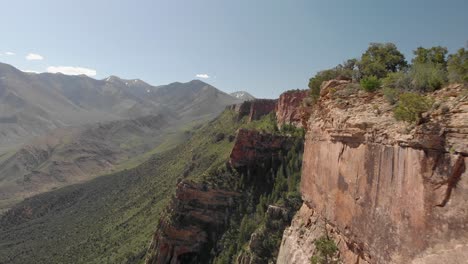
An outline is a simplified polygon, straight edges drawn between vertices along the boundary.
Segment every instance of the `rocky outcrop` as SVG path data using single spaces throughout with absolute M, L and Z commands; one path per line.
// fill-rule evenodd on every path
M 252 102 L 250 101 L 245 101 L 245 102 L 237 104 L 230 105 L 225 108 L 228 110 L 229 110 L 233 111 L 237 113 L 237 120 L 241 120 L 244 116 L 249 116 L 250 114 Z
M 274 112 L 276 107 L 277 101 L 276 99 L 257 99 L 253 101 L 252 100 L 251 107 L 249 117 L 249 121 L 257 120 L 261 118 L 261 117 L 270 113 Z
M 429 95 L 435 102 L 433 109 L 423 115 L 423 121 L 416 126 L 394 120 L 391 106 L 386 102 L 381 94 L 357 91 L 348 80 L 332 80 L 323 84 L 320 98 L 315 106 L 308 124 L 303 162 L 301 189 L 304 205 L 294 219 L 291 227 L 285 231 L 277 263 L 307 263 L 314 252 L 313 242 L 327 230 L 337 242 L 343 263 L 464 263 L 468 257 L 468 212 L 466 208 L 468 197 L 468 113 L 467 86 L 452 85 Z
M 239 129 L 230 157 L 230 164 L 235 168 L 250 166 L 253 166 L 264 161 L 271 161 L 279 158 L 281 151 L 288 149 L 291 143 L 287 136 L 274 135 L 266 133 L 262 133 L 254 130 Z
M 152 264 L 169 263 L 173 264 L 178 263 L 202 263 L 209 258 L 210 252 L 224 227 L 228 224 L 231 207 L 234 205 L 239 193 L 209 187 L 204 184 L 187 181 L 182 181 L 177 186 L 176 194 L 168 210 L 168 215 L 161 219 L 149 249 L 149 254 L 145 263 Z
M 289 91 L 284 93 L 280 95 L 276 108 L 276 118 L 280 129 L 283 125 L 288 124 L 293 125 L 297 127 L 302 127 L 301 117 L 302 115 L 302 103 L 304 99 L 308 96 L 309 92 L 308 90 L 295 90 Z
M 269 99 L 256 99 L 251 101 L 246 101 L 242 103 L 238 104 L 231 105 L 226 107 L 227 110 L 235 111 L 238 115 L 238 120 L 240 120 L 247 115 L 249 122 L 260 119 L 262 117 L 275 111 L 277 100 Z

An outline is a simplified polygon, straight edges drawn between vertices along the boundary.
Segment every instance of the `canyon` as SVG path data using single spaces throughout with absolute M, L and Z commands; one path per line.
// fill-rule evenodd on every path
M 285 152 L 291 148 L 292 140 L 286 136 L 260 132 L 252 129 L 239 128 L 233 141 L 233 145 L 225 169 L 215 171 L 214 178 L 223 178 L 229 175 L 235 179 L 235 184 L 230 184 L 226 186 L 209 186 L 213 183 L 207 179 L 199 183 L 188 180 L 182 180 L 177 186 L 176 193 L 171 203 L 168 207 L 166 215 L 160 220 L 148 251 L 146 263 L 150 264 L 163 263 L 206 263 L 213 259 L 213 254 L 218 242 L 230 224 L 229 218 L 236 214 L 238 205 L 245 202 L 245 189 L 236 187 L 235 185 L 244 184 L 251 186 L 255 193 L 263 193 L 272 188 L 272 181 L 270 169 L 276 169 Z M 226 110 L 235 112 L 234 120 L 242 120 L 245 116 L 248 123 L 259 119 L 275 111 L 276 100 L 257 99 L 236 105 L 229 106 Z M 273 207 L 268 209 L 269 215 L 275 215 Z
M 40 263 L 77 261 L 77 256 L 88 256 L 78 262 L 145 262 L 149 264 L 166 263 L 239 263 L 243 264 L 284 263 L 309 263 L 318 251 L 314 242 L 326 235 L 336 243 L 340 263 L 441 263 L 463 263 L 468 257 L 468 235 L 466 228 L 468 214 L 466 210 L 468 182 L 466 167 L 468 156 L 468 86 L 453 84 L 426 95 L 434 102 L 432 108 L 421 115 L 421 119 L 413 124 L 395 120 L 392 106 L 381 92 L 365 92 L 348 79 L 324 81 L 318 100 L 310 105 L 307 91 L 298 90 L 285 92 L 277 99 L 256 99 L 228 106 L 220 116 L 194 130 L 181 145 L 155 155 L 142 164 L 92 181 L 70 186 L 25 199 L 2 216 L 0 230 L 5 243 L 0 245 L 0 262 L 27 263 L 34 252 L 50 252 L 35 259 Z M 28 151 L 34 157 L 30 163 L 46 159 L 50 152 Z M 42 233 L 46 232 L 52 236 L 44 241 Z M 78 231 L 84 229 L 93 230 L 88 235 Z M 129 241 L 126 246 L 118 242 Z M 108 236 L 119 233 L 121 237 Z
M 327 234 L 337 244 L 341 263 L 440 263 L 441 259 L 449 263 L 464 263 L 468 255 L 468 233 L 465 228 L 468 215 L 466 209 L 468 182 L 466 168 L 468 152 L 468 119 L 467 86 L 451 85 L 428 95 L 434 100 L 435 107 L 423 114 L 422 120 L 417 125 L 395 120 L 392 108 L 381 93 L 367 93 L 354 87 L 350 80 L 332 80 L 323 83 L 319 99 L 306 114 L 303 102 L 307 95 L 306 91 L 287 92 L 281 95 L 272 109 L 270 101 L 255 101 L 228 107 L 237 113 L 239 120 L 246 116 L 251 123 L 257 113 L 274 114 L 279 128 L 286 125 L 305 128 L 306 132 L 301 181 L 302 205 L 293 218 L 289 209 L 270 205 L 266 214 L 267 223 L 280 220 L 279 228 L 284 231 L 276 263 L 308 263 L 317 252 L 314 241 Z M 230 189 L 216 189 L 197 185 L 202 198 L 207 194 L 211 199 L 196 199 L 188 205 L 186 199 L 187 183 L 180 183 L 171 208 L 170 221 L 160 223 L 149 251 L 147 263 L 189 263 L 194 260 L 208 261 L 219 249 L 219 242 L 228 225 L 227 221 L 235 211 L 235 204 L 242 202 L 242 191 Z M 281 160 L 281 149 L 288 149 L 288 137 L 241 128 L 237 132 L 228 163 L 228 168 L 242 175 L 249 171 L 254 180 L 250 184 L 255 188 L 269 182 L 267 178 L 251 171 L 253 166 L 270 159 Z M 234 263 L 267 263 L 255 254 L 262 251 L 261 241 L 265 235 L 263 230 L 252 233 L 246 250 L 235 258 Z M 192 234 L 185 236 L 179 230 Z

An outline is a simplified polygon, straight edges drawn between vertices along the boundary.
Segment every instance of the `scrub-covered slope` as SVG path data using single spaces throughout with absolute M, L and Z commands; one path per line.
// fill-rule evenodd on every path
M 147 247 L 156 224 L 175 189 L 177 181 L 186 177 L 196 178 L 225 162 L 228 158 L 233 145 L 232 138 L 243 121 L 238 121 L 232 111 L 226 111 L 215 120 L 196 130 L 190 140 L 163 153 L 156 155 L 140 166 L 114 174 L 100 177 L 83 184 L 69 186 L 58 190 L 29 198 L 17 205 L 0 219 L 0 263 L 135 263 L 143 260 Z

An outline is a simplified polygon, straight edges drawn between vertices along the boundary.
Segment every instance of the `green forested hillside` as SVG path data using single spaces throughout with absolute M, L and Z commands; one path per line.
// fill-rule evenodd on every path
M 175 188 L 177 180 L 182 177 L 199 178 L 212 168 L 216 168 L 228 159 L 233 142 L 233 137 L 238 127 L 242 125 L 243 121 L 237 122 L 233 112 L 227 111 L 216 119 L 196 130 L 187 142 L 154 156 L 140 166 L 114 174 L 103 176 L 86 183 L 67 187 L 30 198 L 19 204 L 0 219 L 0 263 L 137 263 L 142 261 L 152 234 L 163 210 L 167 204 Z

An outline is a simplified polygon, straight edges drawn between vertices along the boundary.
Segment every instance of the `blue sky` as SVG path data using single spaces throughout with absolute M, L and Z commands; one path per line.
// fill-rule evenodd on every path
M 349 58 L 360 56 L 370 42 L 394 42 L 408 58 L 416 47 L 441 45 L 448 47 L 451 52 L 468 44 L 468 1 L 464 0 L 404 0 L 383 1 L 377 0 L 351 1 L 347 0 L 307 1 L 266 0 L 262 1 L 244 0 L 229 1 L 213 0 L 130 1 L 88 0 L 74 1 L 64 0 L 20 1 L 8 1 L 0 0 L 0 61 L 14 65 L 22 70 L 47 71 L 83 72 L 101 79 L 113 74 L 124 78 L 139 78 L 155 85 L 195 79 L 198 73 L 205 81 L 227 92 L 245 90 L 257 97 L 274 98 L 287 89 L 306 88 L 308 80 L 315 72 L 334 66 Z

